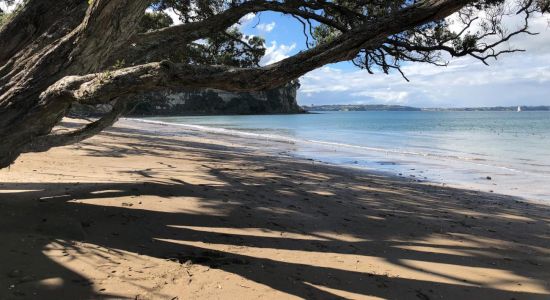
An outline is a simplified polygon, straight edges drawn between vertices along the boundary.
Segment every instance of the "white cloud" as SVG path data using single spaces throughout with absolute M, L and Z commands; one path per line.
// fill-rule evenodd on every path
M 15 0 L 13 4 L 9 5 L 6 3 L 8 2 L 0 1 L 0 9 L 5 12 L 12 12 L 17 6 L 18 5 L 22 3 L 22 0 Z
M 240 18 L 239 23 L 233 26 L 235 26 L 240 30 L 241 30 L 256 18 L 256 14 L 254 13 L 249 13 Z
M 256 14 L 254 13 L 248 13 L 239 20 L 240 23 L 246 23 L 252 21 L 256 16 Z
M 275 28 L 276 24 L 274 21 L 270 23 L 262 23 L 257 25 L 256 27 L 259 31 L 266 32 L 266 33 L 270 32 Z
M 276 41 L 272 41 L 270 46 L 266 46 L 266 52 L 264 56 L 259 63 L 262 65 L 268 65 L 277 62 L 290 56 L 290 54 L 296 47 L 296 43 L 292 43 L 291 45 L 280 44 L 279 46 Z
M 409 96 L 409 92 L 403 91 L 392 91 L 390 87 L 385 90 L 371 91 L 364 91 L 353 93 L 352 92 L 351 96 L 356 97 L 366 97 L 374 99 L 381 103 L 402 104 L 406 103 L 407 97 Z
M 179 17 L 179 16 L 175 10 L 171 8 L 167 8 L 169 9 L 165 9 L 164 12 L 172 19 L 173 23 L 173 25 L 177 25 L 182 24 L 182 22 Z
M 488 61 L 491 66 L 486 66 L 474 58 L 467 57 L 452 59 L 448 67 L 440 67 L 424 64 L 408 64 L 402 68 L 411 82 L 407 82 L 397 73 L 386 75 L 380 73 L 373 75 L 358 69 L 339 69 L 333 66 L 327 66 L 309 73 L 301 78 L 302 87 L 299 91 L 299 103 L 304 104 L 361 103 L 375 104 L 379 103 L 408 105 L 426 107 L 492 106 L 501 105 L 550 105 L 550 42 L 550 31 L 548 17 L 538 16 L 530 20 L 530 31 L 541 33 L 535 36 L 521 35 L 515 37 L 503 47 L 521 48 L 527 51 L 521 53 L 505 54 L 497 60 Z M 505 20 L 507 26 L 511 31 L 519 25 L 516 17 Z
M 454 59 L 448 67 L 440 67 L 424 64 L 410 64 L 402 69 L 412 82 L 406 82 L 397 72 L 387 75 L 380 73 L 371 76 L 366 71 L 354 69 L 346 71 L 329 66 L 310 72 L 301 78 L 302 87 L 299 91 L 299 100 L 301 104 L 362 103 L 371 103 L 400 104 L 425 107 L 446 106 L 453 107 L 464 106 L 525 105 L 550 105 L 550 65 L 546 64 L 550 59 L 550 53 L 512 53 L 487 66 L 472 58 Z

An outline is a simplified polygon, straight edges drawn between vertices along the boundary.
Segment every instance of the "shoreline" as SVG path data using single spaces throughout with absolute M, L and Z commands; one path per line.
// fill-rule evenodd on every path
M 101 134 L 79 144 L 21 156 L 11 168 L 0 170 L 0 228 L 0 238 L 5 246 L 1 247 L 0 299 L 119 298 L 144 299 L 275 298 L 280 299 L 315 298 L 466 299 L 547 299 L 550 295 L 550 206 L 503 195 L 410 181 L 367 171 L 351 169 L 266 153 L 259 147 L 238 145 L 213 135 L 209 138 L 189 132 L 152 136 L 150 130 L 139 130 L 121 122 Z
M 126 125 L 152 132 L 161 133 L 165 130 L 174 135 L 191 132 L 209 140 L 212 135 L 228 139 L 234 144 L 245 147 L 251 146 L 255 149 L 262 148 L 263 152 L 273 155 L 282 155 L 296 159 L 311 160 L 319 163 L 376 174 L 398 178 L 406 181 L 419 182 L 465 189 L 506 195 L 521 198 L 535 203 L 550 204 L 550 195 L 547 191 L 524 182 L 519 185 L 507 176 L 500 173 L 497 169 L 501 168 L 505 171 L 524 172 L 503 167 L 487 165 L 493 171 L 481 170 L 471 170 L 465 173 L 458 169 L 455 170 L 452 166 L 446 170 L 441 168 L 441 161 L 431 166 L 432 162 L 440 161 L 438 157 L 427 158 L 423 154 L 405 152 L 401 153 L 400 150 L 342 144 L 333 142 L 309 140 L 274 134 L 266 134 L 225 128 L 191 124 L 183 124 L 145 118 L 125 118 L 121 121 Z M 340 147 L 347 147 L 363 149 L 378 152 L 378 154 L 366 153 L 368 163 L 362 164 L 356 160 L 342 161 L 347 156 Z M 383 154 L 392 153 L 398 155 L 413 155 L 404 159 L 397 156 L 390 158 L 385 158 Z M 349 152 L 350 158 L 360 153 Z M 466 160 L 461 163 L 481 163 Z M 342 153 L 334 158 L 332 152 Z M 159 127 L 146 129 L 146 125 Z M 515 179 L 526 181 L 520 177 Z

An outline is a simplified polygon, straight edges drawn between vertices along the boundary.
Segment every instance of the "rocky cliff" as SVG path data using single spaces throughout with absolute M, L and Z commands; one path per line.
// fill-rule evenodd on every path
M 265 114 L 288 113 L 300 113 L 304 112 L 298 105 L 296 99 L 297 90 L 300 86 L 298 81 L 294 81 L 278 88 L 264 91 L 241 93 L 234 93 L 212 89 L 194 90 L 174 89 L 146 94 L 141 99 L 137 99 L 137 104 L 130 115 L 172 115 L 227 114 Z M 106 112 L 110 110 L 110 105 L 105 105 L 92 107 L 86 106 L 78 105 L 72 108 L 73 114 L 84 115 L 92 115 Z

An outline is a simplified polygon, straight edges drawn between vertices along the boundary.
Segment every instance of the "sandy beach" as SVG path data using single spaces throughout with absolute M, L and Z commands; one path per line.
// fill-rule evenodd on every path
M 227 143 L 219 136 L 153 136 L 147 131 L 118 125 L 82 143 L 41 153 L 23 155 L 9 168 L 0 170 L 0 299 L 390 299 L 550 299 L 550 206 L 525 199 L 409 181 L 397 178 L 268 154 L 261 150 Z

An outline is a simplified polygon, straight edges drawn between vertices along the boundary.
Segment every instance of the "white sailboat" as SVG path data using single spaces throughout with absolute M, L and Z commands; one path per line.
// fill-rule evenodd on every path
M 521 106 L 518 106 L 517 108 L 517 112 L 521 112 L 522 110 L 521 111 Z

